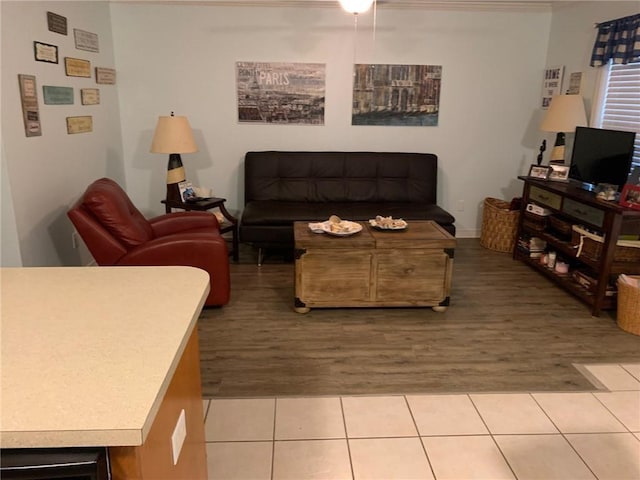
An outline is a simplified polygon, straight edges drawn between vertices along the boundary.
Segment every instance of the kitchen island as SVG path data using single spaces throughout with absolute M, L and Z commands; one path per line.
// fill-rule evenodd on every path
M 207 479 L 197 328 L 197 321 L 210 287 L 207 272 L 190 267 L 53 267 L 49 268 L 5 268 L 0 270 L 1 294 L 1 340 L 0 361 L 1 391 L 0 432 L 3 449 L 85 447 L 107 447 L 113 479 L 189 478 Z

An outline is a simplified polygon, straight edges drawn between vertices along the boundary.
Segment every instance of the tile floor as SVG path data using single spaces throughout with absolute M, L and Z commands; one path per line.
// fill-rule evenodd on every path
M 437 480 L 500 479 L 572 480 L 577 479 L 640 480 L 640 364 L 581 365 L 581 369 L 600 389 L 585 393 L 520 393 L 480 394 L 296 397 L 204 400 L 209 480 L 250 480 L 431 479 Z

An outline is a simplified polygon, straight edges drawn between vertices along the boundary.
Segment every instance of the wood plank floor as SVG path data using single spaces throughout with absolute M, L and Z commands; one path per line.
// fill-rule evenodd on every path
M 368 309 L 314 309 L 304 316 L 293 311 L 294 280 L 292 263 L 275 256 L 268 257 L 261 268 L 255 264 L 255 251 L 243 246 L 240 263 L 231 265 L 231 302 L 223 308 L 205 309 L 199 320 L 203 397 L 246 397 L 288 395 L 328 395 L 451 392 L 564 391 L 594 390 L 593 385 L 575 369 L 574 363 L 640 362 L 640 337 L 621 331 L 615 323 L 615 312 L 605 312 L 598 318 L 592 317 L 587 306 L 508 254 L 493 252 L 481 247 L 477 239 L 459 239 L 455 255 L 451 304 L 446 313 L 437 313 L 428 308 Z

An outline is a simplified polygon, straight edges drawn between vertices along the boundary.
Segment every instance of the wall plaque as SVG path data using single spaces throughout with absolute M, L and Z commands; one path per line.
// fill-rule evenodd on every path
M 64 35 L 67 35 L 67 18 L 63 16 L 56 14 L 52 12 L 47 12 L 47 18 L 48 30 L 57 33 Z
M 78 116 L 74 117 L 66 117 L 67 125 L 67 130 L 68 134 L 72 134 L 92 132 L 93 130 L 92 116 Z
M 91 89 L 81 89 L 81 101 L 82 105 L 93 105 L 100 104 L 100 93 L 99 89 L 89 88 Z
M 84 77 L 91 78 L 91 71 L 90 62 L 86 60 L 68 57 L 65 57 L 65 71 L 67 76 Z
M 107 68 L 96 67 L 96 83 L 101 84 L 116 84 L 116 73 L 115 69 Z
M 53 63 L 58 63 L 58 46 L 42 43 L 43 42 L 34 41 L 34 50 L 35 60 L 38 61 Z
M 44 103 L 50 105 L 69 105 L 74 104 L 74 95 L 73 88 L 71 87 L 47 86 L 43 86 Z
M 98 36 L 97 34 L 78 29 L 74 29 L 74 33 L 75 45 L 77 49 L 93 52 L 99 52 L 99 47 Z
M 26 137 L 40 136 L 42 135 L 37 96 L 36 81 L 35 76 L 30 75 L 18 74 L 21 99 L 25 132 Z

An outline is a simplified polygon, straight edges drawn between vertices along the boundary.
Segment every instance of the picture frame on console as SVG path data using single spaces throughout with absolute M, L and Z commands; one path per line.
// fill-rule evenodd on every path
M 551 165 L 551 170 L 548 177 L 549 180 L 558 181 L 568 181 L 570 167 L 565 165 Z
M 619 202 L 622 206 L 633 209 L 640 210 L 640 185 L 625 184 L 623 188 L 621 193 Z
M 549 175 L 551 171 L 551 167 L 547 166 L 532 164 L 529 171 L 528 176 L 534 178 L 544 180 L 548 179 Z

